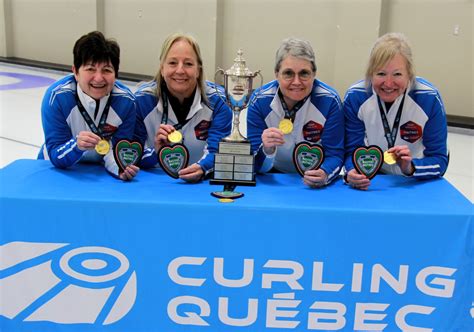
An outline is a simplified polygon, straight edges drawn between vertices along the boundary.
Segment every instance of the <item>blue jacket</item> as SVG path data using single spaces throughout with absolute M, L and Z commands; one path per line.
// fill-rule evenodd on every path
M 206 94 L 208 102 L 201 101 L 201 93 L 198 86 L 196 90 L 192 106 L 187 117 L 188 121 L 184 127 L 180 129 L 183 136 L 183 142 L 189 151 L 189 164 L 198 163 L 206 174 L 213 170 L 215 153 L 217 152 L 219 141 L 230 133 L 232 122 L 232 113 L 229 107 L 220 97 L 225 98 L 224 93 L 219 86 L 219 94 L 214 84 L 206 81 Z M 135 94 L 137 103 L 137 113 L 136 138 L 144 143 L 145 149 L 141 164 L 142 168 L 158 167 L 158 157 L 154 147 L 154 138 L 160 126 L 163 114 L 163 101 L 156 96 L 156 82 L 152 81 L 141 85 Z M 178 121 L 170 103 L 168 103 L 168 124 L 175 126 Z
M 427 179 L 441 176 L 445 173 L 448 163 L 447 140 L 447 124 L 444 106 L 439 92 L 432 84 L 421 78 L 417 77 L 413 86 L 409 86 L 405 99 L 396 138 L 395 145 L 407 145 L 412 154 L 415 171 L 413 176 L 419 179 Z M 368 92 L 363 80 L 349 88 L 344 99 L 345 129 L 346 134 L 345 153 L 345 168 L 347 172 L 354 168 L 352 161 L 352 153 L 358 146 L 377 145 L 384 151 L 388 150 L 388 145 L 379 109 L 376 95 L 372 89 Z M 403 94 L 395 100 L 389 110 L 385 109 L 384 103 L 382 103 L 389 124 L 392 128 Z M 381 169 L 383 173 L 403 175 L 397 164 L 389 165 L 384 163 Z
M 247 116 L 247 134 L 252 146 L 252 151 L 256 152 L 256 168 L 261 172 L 266 172 L 273 167 L 278 170 L 287 173 L 297 172 L 293 162 L 293 150 L 295 145 L 303 141 L 322 145 L 326 157 L 320 168 L 326 172 L 329 182 L 338 176 L 342 168 L 344 153 L 344 117 L 341 109 L 342 104 L 336 90 L 315 78 L 310 96 L 305 103 L 296 113 L 293 132 L 284 136 L 285 144 L 277 147 L 275 156 L 266 156 L 263 151 L 261 135 L 265 129 L 272 127 L 278 128 L 279 122 L 286 116 L 278 94 L 279 84 L 277 80 L 271 81 L 254 92 L 249 104 Z
M 97 126 L 109 97 L 112 98 L 109 111 L 103 131 L 106 138 L 111 139 L 112 147 L 120 139 L 132 140 L 136 118 L 136 110 L 134 97 L 130 90 L 120 82 L 116 81 L 111 94 L 102 98 L 99 102 L 97 115 L 94 120 L 94 115 L 97 102 L 80 90 L 73 75 L 71 74 L 57 81 L 47 89 L 42 102 L 42 123 L 45 136 L 45 143 L 39 152 L 38 159 L 49 159 L 56 167 L 65 168 L 69 167 L 80 161 L 99 162 L 104 162 L 107 170 L 113 174 L 118 175 L 118 167 L 113 156 L 112 148 L 106 156 L 98 155 L 95 150 L 82 151 L 77 146 L 76 138 L 80 131 L 92 131 L 81 114 L 77 106 L 76 97 L 77 93 L 82 104 Z

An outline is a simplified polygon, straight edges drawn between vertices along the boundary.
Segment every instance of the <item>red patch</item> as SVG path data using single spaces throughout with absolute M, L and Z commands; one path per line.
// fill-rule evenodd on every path
M 103 127 L 102 130 L 102 134 L 104 138 L 111 137 L 117 130 L 119 128 L 112 125 L 106 123 Z
M 316 143 L 320 140 L 324 127 L 320 124 L 313 121 L 310 121 L 304 125 L 303 128 L 303 136 L 305 141 Z
M 404 140 L 408 142 L 413 143 L 415 142 L 422 137 L 422 127 L 419 125 L 411 121 L 410 121 L 400 126 L 400 137 Z
M 208 137 L 208 132 L 211 125 L 211 121 L 202 120 L 199 124 L 194 127 L 195 135 L 196 139 L 204 141 L 206 141 Z

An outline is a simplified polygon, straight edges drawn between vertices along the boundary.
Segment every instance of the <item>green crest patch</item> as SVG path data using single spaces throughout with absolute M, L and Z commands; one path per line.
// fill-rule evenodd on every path
M 116 143 L 114 150 L 114 157 L 117 164 L 121 173 L 125 170 L 127 166 L 133 165 L 137 165 L 141 158 L 143 151 L 142 145 L 138 142 L 134 142 L 123 139 Z
M 318 169 L 324 161 L 324 151 L 321 145 L 315 144 L 309 144 L 305 142 L 301 142 L 296 145 L 293 151 L 293 161 L 297 171 L 301 176 L 304 176 L 305 171 L 309 170 Z
M 360 147 L 356 149 L 353 153 L 352 157 L 354 166 L 357 171 L 361 174 L 366 175 L 368 179 L 372 178 L 376 175 L 383 163 L 383 152 L 380 147 L 373 145 L 366 147 Z
M 163 170 L 169 175 L 174 178 L 179 178 L 178 172 L 183 168 L 187 167 L 189 158 L 189 153 L 187 149 L 184 145 L 180 144 L 175 144 L 172 146 L 164 146 L 159 150 L 158 155 L 158 161 Z

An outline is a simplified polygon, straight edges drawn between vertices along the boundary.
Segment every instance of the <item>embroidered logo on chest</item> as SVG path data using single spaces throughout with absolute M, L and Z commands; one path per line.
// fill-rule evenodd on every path
M 324 128 L 322 124 L 316 122 L 311 120 L 311 121 L 307 122 L 303 127 L 303 137 L 305 141 L 313 142 L 314 143 L 318 142 L 321 138 L 322 134 Z
M 413 121 L 409 121 L 404 124 L 400 126 L 400 137 L 404 140 L 410 143 L 414 143 L 422 137 L 422 127 L 414 122 Z
M 195 136 L 197 140 L 205 141 L 208 137 L 208 132 L 211 125 L 211 121 L 203 120 L 200 122 L 194 128 Z

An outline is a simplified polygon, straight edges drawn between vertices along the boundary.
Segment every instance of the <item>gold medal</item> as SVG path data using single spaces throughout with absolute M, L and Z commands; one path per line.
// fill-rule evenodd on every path
M 174 131 L 168 135 L 168 140 L 173 143 L 178 143 L 182 141 L 182 133 L 177 130 Z
M 394 154 L 387 151 L 385 151 L 384 154 L 384 162 L 387 164 L 391 165 L 395 163 L 396 163 L 396 159 Z
M 293 128 L 293 124 L 291 120 L 289 119 L 282 119 L 279 124 L 279 128 L 283 133 L 284 134 L 289 134 L 292 132 Z
M 97 144 L 95 147 L 95 151 L 99 154 L 101 155 L 105 155 L 109 152 L 110 148 L 110 146 L 109 142 L 105 139 L 101 139 Z

